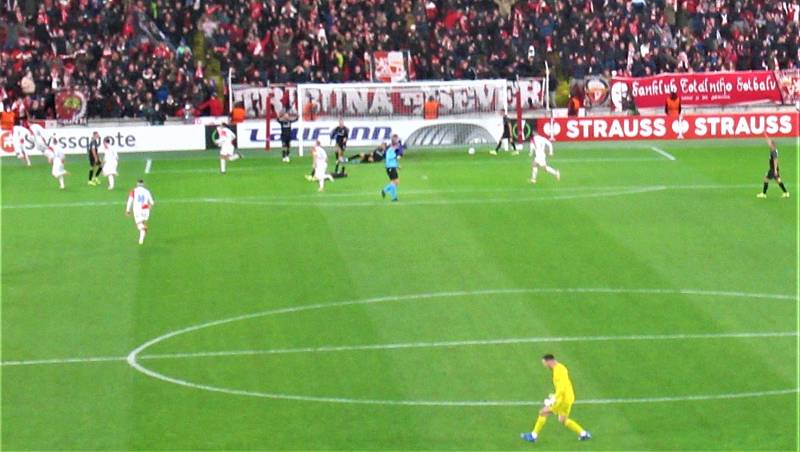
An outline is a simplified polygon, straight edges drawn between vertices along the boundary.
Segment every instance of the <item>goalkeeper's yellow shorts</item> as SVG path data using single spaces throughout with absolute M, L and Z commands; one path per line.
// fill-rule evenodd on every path
M 575 400 L 571 401 L 563 401 L 559 403 L 555 404 L 551 407 L 551 410 L 555 415 L 568 417 L 571 411 L 572 406 Z

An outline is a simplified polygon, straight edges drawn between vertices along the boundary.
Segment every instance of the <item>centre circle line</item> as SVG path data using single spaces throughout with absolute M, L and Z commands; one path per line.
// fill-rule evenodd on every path
M 311 396 L 251 391 L 221 387 L 197 383 L 169 376 L 150 369 L 140 363 L 140 359 L 146 359 L 142 352 L 155 345 L 174 337 L 207 328 L 262 317 L 306 311 L 357 305 L 362 305 L 464 296 L 555 293 L 560 294 L 631 294 L 654 295 L 686 295 L 728 298 L 747 298 L 796 301 L 796 296 L 792 295 L 692 289 L 632 289 L 610 288 L 531 288 L 529 289 L 495 289 L 471 291 L 458 291 L 387 296 L 330 303 L 323 303 L 283 308 L 231 317 L 199 324 L 168 332 L 145 342 L 131 351 L 126 358 L 128 365 L 142 374 L 161 381 L 190 388 L 226 394 L 282 400 L 314 402 L 356 404 L 422 406 L 522 406 L 539 405 L 541 401 L 511 400 L 463 400 L 459 401 L 437 400 L 390 400 Z M 588 399 L 576 402 L 585 404 L 644 403 L 670 402 L 694 400 L 711 400 L 772 396 L 798 393 L 799 387 L 792 388 L 753 392 L 747 392 L 720 394 L 709 394 L 663 397 Z

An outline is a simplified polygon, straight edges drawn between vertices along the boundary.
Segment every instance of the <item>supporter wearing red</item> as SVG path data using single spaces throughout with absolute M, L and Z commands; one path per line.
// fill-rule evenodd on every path
M 0 82 L 11 98 L 24 97 L 31 117 L 55 117 L 55 92 L 64 87 L 86 92 L 88 117 L 142 117 L 149 92 L 167 115 L 173 116 L 187 101 L 196 107 L 216 93 L 212 81 L 222 83 L 227 70 L 232 68 L 238 83 L 261 85 L 271 82 L 342 82 L 366 80 L 364 55 L 372 50 L 409 50 L 417 79 L 510 78 L 543 75 L 544 57 L 560 80 L 580 80 L 583 75 L 616 73 L 622 76 L 640 76 L 672 71 L 693 72 L 798 68 L 798 1 L 730 0 L 664 0 L 633 3 L 621 0 L 533 0 L 528 2 L 465 0 L 371 0 L 357 1 L 215 0 L 134 2 L 89 0 L 79 1 L 45 1 L 20 0 L 7 2 L 13 9 L 0 12 L 0 27 L 11 30 L 0 52 Z M 193 55 L 201 50 L 209 67 L 203 66 Z

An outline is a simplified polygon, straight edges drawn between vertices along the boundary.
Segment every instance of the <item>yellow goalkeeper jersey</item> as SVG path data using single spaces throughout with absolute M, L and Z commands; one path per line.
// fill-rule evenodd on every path
M 572 384 L 567 367 L 561 363 L 557 363 L 553 368 L 553 381 L 555 392 L 556 403 L 571 403 L 575 401 L 575 396 Z

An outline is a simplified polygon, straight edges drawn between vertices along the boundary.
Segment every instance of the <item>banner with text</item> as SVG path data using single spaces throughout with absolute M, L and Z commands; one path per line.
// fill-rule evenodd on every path
M 390 140 L 392 134 L 398 134 L 405 144 L 411 148 L 425 146 L 444 146 L 468 144 L 487 144 L 497 142 L 502 134 L 502 118 L 498 116 L 486 119 L 440 120 L 425 120 L 421 119 L 407 120 L 402 119 L 381 121 L 359 120 L 347 121 L 346 125 L 350 131 L 348 146 L 374 146 Z M 311 146 L 318 138 L 323 146 L 331 146 L 331 131 L 339 125 L 337 120 L 321 120 L 304 124 L 302 130 L 296 124 L 292 131 L 292 146 L 296 145 L 301 136 L 306 146 Z M 243 149 L 253 148 L 264 149 L 266 137 L 266 121 L 249 120 L 237 125 L 237 139 L 239 147 Z M 273 149 L 280 145 L 280 128 L 276 121 L 270 124 L 270 138 Z
M 778 83 L 784 104 L 800 104 L 800 69 L 788 69 L 786 70 L 776 70 L 775 73 Z
M 494 81 L 487 81 L 483 84 L 474 82 L 459 84 L 448 83 L 439 85 L 435 83 L 386 85 L 382 84 L 330 84 L 323 87 L 317 86 L 303 87 L 304 102 L 313 101 L 319 116 L 371 116 L 422 117 L 424 103 L 431 96 L 440 104 L 439 115 L 488 112 L 495 113 L 506 107 L 511 113 L 518 107 L 524 111 L 543 109 L 545 95 L 544 78 L 531 78 L 505 83 L 507 104 L 503 104 L 503 94 Z M 249 118 L 265 118 L 268 105 L 275 112 L 288 112 L 293 115 L 297 113 L 297 85 L 282 85 L 274 84 L 269 87 L 253 87 L 245 85 L 232 85 L 233 103 L 242 103 Z
M 86 149 L 94 131 L 99 132 L 101 139 L 110 138 L 112 147 L 121 153 L 196 150 L 204 150 L 205 146 L 204 125 L 166 125 L 164 126 L 131 126 L 99 128 L 85 127 L 67 127 L 45 128 L 44 134 L 49 146 L 63 151 L 67 154 L 79 154 L 86 153 Z M 17 129 L 24 150 L 31 155 L 39 155 L 35 150 L 34 139 L 28 130 L 21 127 Z M 14 149 L 10 144 L 6 146 L 13 137 L 10 133 L 0 136 L 0 142 L 4 143 L 1 156 L 14 156 Z
M 664 108 L 666 97 L 675 89 L 684 106 L 708 106 L 753 103 L 782 103 L 781 91 L 775 73 L 771 71 L 747 71 L 749 72 L 660 74 L 655 76 L 635 78 L 627 77 L 612 77 L 610 89 L 612 106 L 617 110 L 622 110 L 621 103 L 628 93 L 632 94 L 638 108 Z
M 800 130 L 797 113 L 721 113 L 723 114 L 689 115 L 679 117 L 653 116 L 572 117 L 542 118 L 537 119 L 537 128 L 543 136 L 558 141 L 616 141 L 657 139 L 661 140 L 682 139 L 760 138 L 765 134 L 774 137 L 792 137 L 797 135 Z

